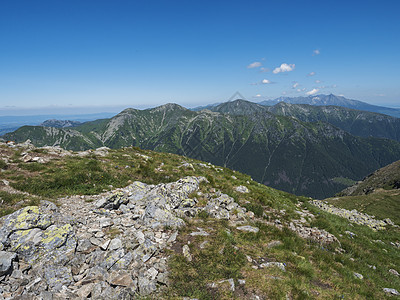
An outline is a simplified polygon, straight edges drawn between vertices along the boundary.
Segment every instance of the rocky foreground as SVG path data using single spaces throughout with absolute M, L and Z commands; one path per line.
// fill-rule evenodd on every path
M 251 203 L 245 200 L 251 193 L 251 181 L 233 187 L 234 191 L 243 196 L 239 201 L 217 190 L 203 176 L 186 176 L 174 182 L 151 185 L 136 181 L 126 187 L 92 196 L 72 196 L 58 199 L 54 202 L 41 201 L 40 205 L 24 207 L 0 219 L 0 299 L 131 299 L 139 297 L 161 298 L 163 292 L 170 284 L 169 260 L 171 253 L 182 253 L 187 262 L 195 261 L 196 257 L 187 244 L 178 241 L 180 233 L 193 217 L 205 216 L 226 221 L 232 231 L 256 234 L 266 225 L 282 231 L 289 229 L 302 238 L 312 241 L 323 249 L 328 244 L 334 245 L 334 255 L 346 252 L 340 242 L 341 235 L 336 236 L 325 230 L 310 225 L 318 217 L 299 202 L 295 206 L 295 218 L 287 218 L 285 209 L 278 210 L 264 205 L 262 216 L 257 216 L 242 206 Z M 370 216 L 329 206 L 321 201 L 316 200 L 308 202 L 320 209 L 345 218 L 350 222 L 368 226 L 373 229 L 383 230 L 385 226 L 395 226 L 390 220 L 380 221 Z M 294 270 L 293 263 L 268 257 L 262 258 L 246 254 L 246 260 L 252 270 L 275 269 L 287 274 L 289 269 Z M 233 293 L 247 282 L 243 279 L 226 278 L 207 284 L 210 289 L 226 284 Z M 199 248 L 206 248 L 214 230 L 205 226 L 189 230 L 190 237 L 205 237 Z M 20 154 L 24 162 L 45 163 L 49 158 L 38 156 L 26 150 Z M 46 151 L 57 157 L 73 154 L 53 147 L 47 147 Z M 265 244 L 266 249 L 277 247 L 283 244 L 280 240 L 272 240 Z M 97 156 L 106 157 L 109 149 L 101 148 L 94 151 Z M 397 296 L 397 289 L 385 288 L 384 293 Z M 353 277 L 363 281 L 363 275 L 355 268 Z M 213 168 L 220 173 L 222 169 L 198 163 L 195 167 Z M 195 169 L 191 163 L 183 163 L 180 167 Z M 146 162 L 152 159 L 148 156 L 136 153 Z M 400 276 L 395 269 L 389 269 L 391 276 Z M 255 292 L 245 299 L 260 299 Z M 85 156 L 92 152 L 77 152 L 72 155 Z M 272 279 L 278 281 L 283 278 L 273 275 Z M 305 259 L 293 252 L 297 258 Z M 355 234 L 345 231 L 354 238 Z M 238 178 L 232 175 L 233 182 Z
M 185 224 L 182 217 L 197 215 L 199 208 L 194 207 L 195 201 L 187 196 L 197 190 L 200 183 L 207 179 L 200 177 L 187 177 L 173 183 L 154 186 L 136 182 L 126 188 L 102 197 L 92 197 L 93 203 L 78 197 L 60 199 L 60 207 L 50 202 L 42 201 L 40 206 L 25 207 L 1 219 L 0 243 L 0 299 L 7 299 L 21 296 L 25 299 L 64 299 L 85 298 L 89 296 L 93 299 L 129 299 L 136 295 L 147 295 L 156 291 L 159 286 L 168 285 L 167 258 L 163 250 L 174 242 L 178 233 L 177 229 Z M 217 218 L 245 220 L 245 209 L 238 206 L 231 197 L 221 194 L 206 205 L 202 210 Z
M 341 208 L 338 208 L 332 205 L 320 200 L 313 200 L 309 202 L 314 205 L 320 209 L 330 213 L 347 219 L 351 222 L 356 224 L 368 226 L 370 228 L 375 231 L 380 230 L 384 230 L 387 225 L 397 226 L 388 217 L 384 220 L 379 220 L 372 216 L 365 213 L 361 213 L 354 209 L 353 210 L 349 210 Z
M 137 295 L 145 296 L 156 292 L 158 288 L 168 284 L 167 254 L 163 251 L 174 243 L 180 227 L 185 225 L 184 218 L 195 216 L 201 211 L 207 212 L 211 217 L 230 220 L 240 231 L 257 232 L 259 228 L 248 225 L 248 220 L 254 219 L 254 214 L 241 207 L 230 197 L 216 191 L 205 196 L 209 200 L 205 207 L 196 207 L 196 200 L 188 198 L 190 194 L 197 191 L 201 182 L 206 181 L 205 177 L 186 177 L 176 182 L 156 185 L 149 185 L 139 182 L 135 182 L 127 187 L 106 195 L 89 197 L 72 197 L 59 199 L 60 207 L 48 201 L 42 201 L 40 206 L 25 207 L 1 219 L 0 240 L 1 244 L 0 261 L 0 299 L 8 299 L 20 296 L 24 299 L 70 299 L 91 297 L 93 299 L 129 299 Z M 337 241 L 335 237 L 324 231 L 303 226 L 303 220 L 291 224 L 291 229 L 306 238 L 311 238 L 325 243 Z M 187 259 L 191 259 L 188 247 L 183 246 L 182 250 Z M 209 235 L 201 227 L 194 235 Z M 236 190 L 246 193 L 248 188 L 240 185 Z M 273 224 L 282 228 L 278 221 Z

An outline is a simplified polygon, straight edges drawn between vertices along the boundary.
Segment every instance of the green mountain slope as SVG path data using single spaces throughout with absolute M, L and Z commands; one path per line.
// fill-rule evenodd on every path
M 384 167 L 372 173 L 365 178 L 361 181 L 354 185 L 342 191 L 339 195 L 355 196 L 356 195 L 365 195 L 380 189 L 393 190 L 400 189 L 400 161 L 396 161 L 391 164 Z
M 396 223 L 400 223 L 400 216 L 399 212 L 400 208 L 400 161 L 397 161 L 389 165 L 379 169 L 369 175 L 361 181 L 352 186 L 349 187 L 337 194 L 336 196 L 325 200 L 336 206 L 348 209 L 356 209 L 359 211 L 373 215 L 379 218 L 389 218 Z
M 400 119 L 386 115 L 336 106 L 315 106 L 304 104 L 291 104 L 282 102 L 268 108 L 268 111 L 278 115 L 291 116 L 303 121 L 308 122 L 324 121 L 342 129 L 354 135 L 366 137 L 372 136 L 375 137 L 387 138 L 400 141 Z
M 382 139 L 356 137 L 324 122 L 307 123 L 291 117 L 278 116 L 266 111 L 262 106 L 227 104 L 236 106 L 236 115 L 208 111 L 194 112 L 175 104 L 168 104 L 152 109 L 143 110 L 127 109 L 112 118 L 86 123 L 73 129 L 63 129 L 39 127 L 23 127 L 12 133 L 5 135 L 6 139 L 22 142 L 29 138 L 36 146 L 57 145 L 67 149 L 80 150 L 105 146 L 116 149 L 126 146 L 137 146 L 146 149 L 175 153 L 229 167 L 250 174 L 256 181 L 296 194 L 317 197 L 326 197 L 332 195 L 346 187 L 344 181 L 359 180 L 374 170 L 400 158 L 400 144 L 394 141 Z M 242 114 L 242 109 L 251 110 L 247 115 Z M 231 111 L 226 105 L 220 109 Z
M 365 111 L 358 110 L 337 106 L 317 106 L 305 104 L 293 104 L 280 102 L 272 106 L 265 106 L 244 100 L 236 100 L 208 108 L 215 112 L 236 115 L 249 115 L 262 112 L 270 112 L 276 115 L 280 115 L 284 116 L 293 117 L 305 122 L 314 122 L 323 121 L 335 126 L 357 136 L 370 137 L 387 138 L 400 141 L 400 119 L 386 115 Z
M 337 106 L 366 111 L 389 115 L 395 117 L 400 117 L 400 109 L 391 108 L 373 105 L 360 101 L 356 100 L 348 99 L 342 96 L 337 96 L 332 94 L 328 95 L 321 94 L 317 95 L 294 97 L 282 97 L 272 100 L 268 100 L 260 102 L 259 104 L 268 106 L 272 106 L 280 102 L 284 102 L 294 104 L 307 104 L 315 106 Z

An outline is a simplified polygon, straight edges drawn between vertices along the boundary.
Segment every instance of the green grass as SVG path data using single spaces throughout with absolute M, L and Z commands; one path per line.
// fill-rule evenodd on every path
M 246 263 L 246 258 L 242 251 L 235 249 L 236 241 L 233 235 L 226 231 L 226 222 L 211 220 L 208 224 L 213 226 L 215 233 L 209 240 L 209 242 L 204 249 L 200 249 L 197 245 L 193 244 L 189 245 L 193 259 L 190 263 L 181 253 L 176 253 L 170 261 L 171 285 L 167 293 L 168 297 L 181 296 L 203 299 L 219 299 L 232 296 L 230 292 L 226 290 L 211 289 L 208 285 L 215 282 L 230 278 L 237 279 L 242 277 L 240 271 Z M 189 224 L 184 230 L 183 234 L 180 235 L 178 242 L 183 245 L 186 241 L 186 235 L 184 234 L 196 229 L 193 224 Z M 198 237 L 196 241 L 203 241 L 204 237 Z
M 6 170 L 5 169 L 7 168 L 7 164 L 4 160 L 0 159 L 0 169 Z
M 19 163 L 18 166 L 19 168 L 27 170 L 31 172 L 38 172 L 42 171 L 46 169 L 46 166 L 40 163 L 36 162 L 33 162 L 28 164 L 26 163 Z
M 357 182 L 353 180 L 348 178 L 340 177 L 336 177 L 332 179 L 335 182 L 341 184 L 345 186 L 351 186 L 355 184 Z
M 364 226 L 352 225 L 346 220 L 319 210 L 307 202 L 309 198 L 296 196 L 264 186 L 252 180 L 249 176 L 224 168 L 220 171 L 198 165 L 199 161 L 175 155 L 141 150 L 137 148 L 125 148 L 120 150 L 112 150 L 107 157 L 68 157 L 43 164 L 21 163 L 11 163 L 8 169 L 0 174 L 0 179 L 7 179 L 14 188 L 40 197 L 0 192 L 3 203 L 0 210 L 1 215 L 14 211 L 17 203 L 23 201 L 21 205 L 29 205 L 44 197 L 49 199 L 76 194 L 96 194 L 112 188 L 123 187 L 137 180 L 150 184 L 175 181 L 180 178 L 191 175 L 207 177 L 209 183 L 200 184 L 200 191 L 205 194 L 215 189 L 232 196 L 238 203 L 254 213 L 258 220 L 249 220 L 251 225 L 259 228 L 259 233 L 247 233 L 237 230 L 229 222 L 212 219 L 206 212 L 193 219 L 186 219 L 187 225 L 181 229 L 176 243 L 169 252 L 170 283 L 161 296 L 168 299 L 172 298 L 187 297 L 202 299 L 242 299 L 255 294 L 266 299 L 284 299 L 288 296 L 293 299 L 391 299 L 381 291 L 385 287 L 400 289 L 400 279 L 387 272 L 392 268 L 400 271 L 400 251 L 389 243 L 400 240 L 399 229 L 391 227 L 384 231 L 375 232 Z M 266 223 L 279 219 L 284 223 L 299 217 L 295 211 L 305 207 L 316 216 L 311 225 L 328 231 L 336 236 L 341 243 L 328 246 L 302 239 L 287 228 L 279 229 Z M 349 199 L 361 209 L 370 210 L 379 218 L 389 217 L 396 222 L 396 213 L 399 209 L 397 202 L 388 198 L 377 199 L 371 196 Z M 266 261 L 284 262 L 286 266 L 286 272 L 273 268 L 256 269 L 252 267 Z M 189 245 L 193 259 L 190 263 L 182 256 L 182 248 L 184 244 Z M 210 236 L 190 236 L 191 231 L 198 231 L 197 227 L 203 227 Z M 235 280 L 236 292 L 231 292 L 228 284 L 217 283 L 230 278 Z M 242 194 L 235 191 L 235 187 L 240 185 L 248 187 L 250 193 Z M 179 168 L 183 161 L 192 163 L 195 169 Z M 196 197 L 203 207 L 205 199 L 193 192 L 190 197 Z M 364 280 L 355 279 L 353 272 L 362 273 Z M 267 247 L 271 241 L 280 241 L 282 245 Z M 344 206 L 348 201 L 341 199 L 334 203 Z M 345 231 L 355 232 L 356 238 L 351 238 Z M 237 279 L 246 279 L 245 285 L 239 285 Z M 136 153 L 152 157 L 146 161 Z M 199 245 L 205 241 L 209 241 L 203 250 Z M 117 232 L 109 231 L 107 235 L 112 238 Z M 19 161 L 20 154 L 16 153 L 13 160 Z M 344 249 L 344 253 L 336 252 L 337 247 Z M 210 283 L 216 283 L 217 288 L 210 288 Z M 162 171 L 156 170 L 163 163 Z M 367 265 L 376 266 L 375 271 Z M 383 244 L 374 241 L 381 240 Z
M 32 205 L 36 205 L 39 203 L 39 199 L 19 193 L 11 193 L 4 191 L 0 191 L 0 217 L 7 215 L 13 212 L 17 209 L 24 206 Z M 14 206 L 18 203 L 20 203 L 20 205 L 18 206 Z
M 376 218 L 381 219 L 389 218 L 396 224 L 400 224 L 400 214 L 398 213 L 400 210 L 400 190 L 381 190 L 367 195 L 349 196 L 329 198 L 325 200 L 327 201 L 335 206 L 351 210 L 355 209 L 361 212 L 376 216 Z

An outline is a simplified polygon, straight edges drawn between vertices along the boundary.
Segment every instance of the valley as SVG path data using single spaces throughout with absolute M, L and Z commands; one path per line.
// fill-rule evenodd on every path
M 29 139 L 35 146 L 59 146 L 71 150 L 85 150 L 104 146 L 116 149 L 129 146 L 183 155 L 240 171 L 250 175 L 258 182 L 295 194 L 321 198 L 332 196 L 353 182 L 360 180 L 375 170 L 400 158 L 400 145 L 399 140 L 400 124 L 399 119 L 379 114 L 338 107 L 300 105 L 281 103 L 268 107 L 242 100 L 236 100 L 211 107 L 212 110 L 192 111 L 175 104 L 169 104 L 146 110 L 127 109 L 110 119 L 102 119 L 67 128 L 35 126 L 24 126 L 14 132 L 4 135 L 4 139 L 23 142 Z

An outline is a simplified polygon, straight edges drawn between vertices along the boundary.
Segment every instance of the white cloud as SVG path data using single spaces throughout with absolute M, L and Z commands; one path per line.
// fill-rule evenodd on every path
M 262 63 L 257 61 L 255 62 L 254 62 L 248 65 L 247 68 L 251 69 L 252 68 L 256 68 L 261 67 Z
M 294 70 L 295 66 L 295 64 L 290 64 L 282 63 L 280 67 L 276 67 L 273 71 L 274 74 L 277 74 L 283 72 L 289 72 Z
M 264 79 L 260 82 L 263 84 L 272 84 L 272 82 L 271 81 L 267 79 Z
M 292 88 L 294 89 L 298 87 L 300 84 L 297 82 L 293 82 Z
M 268 68 L 262 67 L 260 68 L 261 72 L 268 72 L 271 70 Z
M 315 80 L 315 84 L 316 82 L 317 84 L 322 82 L 319 80 Z
M 306 91 L 306 95 L 312 95 L 316 94 L 319 90 L 315 88 L 311 90 L 307 92 Z
M 320 50 L 319 49 L 315 49 L 313 52 L 313 56 L 318 55 L 320 54 Z
M 262 94 L 258 94 L 254 97 L 258 97 L 257 98 L 262 96 L 260 95 Z
M 276 82 L 273 82 L 267 79 L 264 79 L 259 82 L 251 83 L 251 85 L 255 85 L 266 84 L 273 84 Z
M 313 76 L 317 74 L 314 72 L 309 72 L 311 73 L 307 74 L 307 76 Z

